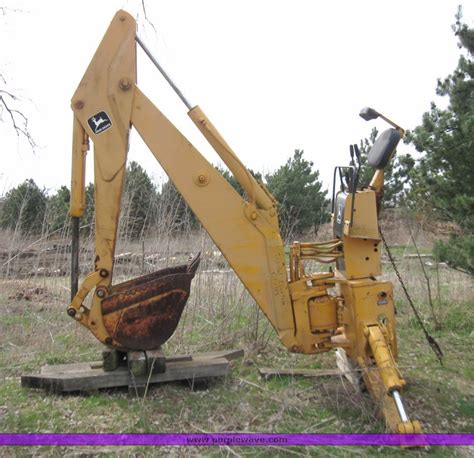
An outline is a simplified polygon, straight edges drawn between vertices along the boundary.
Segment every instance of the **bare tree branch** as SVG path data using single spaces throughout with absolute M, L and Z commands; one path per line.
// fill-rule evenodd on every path
M 155 32 L 156 34 L 157 32 L 157 31 L 154 25 L 148 18 L 146 9 L 145 0 L 142 0 L 141 2 L 142 8 L 146 22 L 148 22 Z
M 16 134 L 18 139 L 25 138 L 34 152 L 37 145 L 30 130 L 28 117 L 18 107 L 22 99 L 12 92 L 6 89 L 7 85 L 7 81 L 1 72 L 0 74 L 0 82 L 3 87 L 0 90 L 0 123 L 5 121 L 3 115 L 5 114 L 9 117 L 9 122 L 13 128 Z M 10 13 L 18 13 L 23 11 L 21 10 L 4 6 L 0 6 L 0 14 L 4 16 Z
M 2 114 L 6 111 L 9 117 L 12 127 L 13 127 L 18 138 L 24 137 L 28 142 L 33 151 L 37 146 L 29 127 L 28 119 L 25 114 L 11 105 L 11 102 L 18 102 L 19 98 L 14 94 L 4 89 L 0 89 L 0 121 L 3 121 Z M 4 76 L 0 75 L 3 82 L 5 82 Z
M 2 15 L 6 15 L 7 13 L 16 12 L 20 12 L 21 10 L 13 8 L 2 6 L 0 6 L 0 11 Z

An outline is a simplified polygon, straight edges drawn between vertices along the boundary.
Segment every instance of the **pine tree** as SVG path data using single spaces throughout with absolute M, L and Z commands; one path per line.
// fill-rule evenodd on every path
M 48 198 L 47 205 L 47 213 L 46 220 L 48 224 L 48 231 L 51 232 L 58 230 L 64 227 L 68 224 L 69 220 L 70 190 L 65 186 L 61 186 L 61 188 L 54 194 Z
M 123 218 L 123 225 L 126 235 L 136 238 L 141 237 L 146 229 L 155 221 L 156 213 L 155 215 L 157 194 L 156 188 L 147 172 L 136 162 L 133 161 L 128 164 L 126 173 L 121 213 Z
M 33 179 L 26 179 L 23 183 L 9 191 L 6 195 L 3 202 L 0 223 L 2 228 L 18 229 L 23 234 L 36 234 L 41 233 L 45 215 L 47 198 L 45 190 L 39 188 Z
M 295 150 L 293 157 L 289 158 L 287 162 L 273 173 L 266 175 L 267 187 L 279 203 L 279 215 L 281 232 L 286 240 L 295 235 L 300 234 L 311 227 L 316 233 L 320 225 L 327 221 L 328 215 L 327 208 L 326 191 L 322 191 L 322 183 L 319 179 L 319 172 L 313 170 L 313 162 L 305 160 L 303 156 L 304 150 Z
M 446 109 L 440 108 L 433 102 L 429 111 L 423 114 L 422 124 L 407 134 L 408 140 L 413 143 L 417 150 L 424 153 L 412 173 L 411 202 L 418 211 L 430 214 L 437 219 L 454 222 L 461 228 L 461 234 L 453 235 L 447 245 L 439 242 L 435 248 L 435 253 L 441 259 L 454 266 L 474 273 L 474 78 L 474 62 L 472 58 L 474 51 L 474 30 L 461 22 L 462 12 L 460 7 L 453 30 L 459 39 L 459 46 L 462 51 L 456 70 L 443 80 L 438 80 L 436 92 L 438 96 L 446 97 L 449 103 Z M 459 256 L 459 252 L 463 252 L 464 256 Z

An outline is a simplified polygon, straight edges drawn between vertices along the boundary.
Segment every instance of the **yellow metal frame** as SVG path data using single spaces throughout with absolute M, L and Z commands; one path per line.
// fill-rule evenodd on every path
M 312 354 L 342 347 L 351 359 L 359 365 L 371 392 L 378 399 L 389 398 L 381 409 L 391 430 L 399 432 L 402 422 L 390 400 L 389 392 L 395 386 L 400 389 L 403 384 L 396 368 L 397 347 L 392 287 L 390 283 L 375 280 L 380 273 L 380 259 L 376 196 L 381 189 L 370 189 L 356 193 L 354 220 L 349 224 L 350 195 L 346 206 L 343 238 L 320 244 L 293 244 L 290 255 L 290 280 L 287 273 L 284 246 L 278 226 L 277 203 L 265 187 L 255 180 L 199 107 L 192 108 L 187 114 L 223 160 L 247 193 L 249 200 L 244 200 L 223 177 L 191 144 L 136 85 L 136 24 L 134 18 L 124 11 L 119 11 L 115 16 L 72 99 L 74 116 L 72 166 L 71 216 L 80 217 L 84 212 L 85 162 L 90 138 L 94 146 L 95 197 L 96 219 L 95 242 L 96 249 L 95 270 L 86 279 L 68 309 L 68 313 L 89 329 L 104 345 L 117 346 L 103 325 L 101 301 L 111 293 L 115 247 L 130 128 L 135 127 L 138 132 L 271 323 L 283 344 L 291 351 Z M 341 261 L 343 266 L 334 273 L 306 274 L 303 263 L 310 259 L 326 262 Z M 95 133 L 88 122 L 95 113 L 106 112 L 111 126 L 99 133 Z M 86 295 L 95 288 L 89 309 L 83 303 Z M 375 184 L 381 185 L 379 173 Z M 404 425 L 407 431 L 417 428 Z

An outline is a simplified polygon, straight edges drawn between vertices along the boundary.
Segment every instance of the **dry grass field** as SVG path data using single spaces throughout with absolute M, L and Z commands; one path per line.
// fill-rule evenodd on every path
M 108 390 L 93 394 L 57 395 L 20 387 L 20 374 L 40 370 L 42 365 L 99 360 L 102 346 L 92 335 L 69 318 L 65 312 L 69 299 L 69 254 L 66 248 L 68 235 L 66 230 L 41 240 L 25 240 L 13 234 L 2 233 L 0 244 L 0 433 L 154 433 L 177 432 L 334 433 L 339 432 L 366 433 L 383 432 L 383 426 L 375 414 L 375 406 L 365 394 L 356 394 L 346 380 L 338 377 L 316 378 L 283 377 L 264 380 L 258 374 L 258 367 L 297 368 L 335 368 L 335 355 L 330 353 L 314 357 L 290 354 L 279 344 L 271 328 L 235 275 L 204 232 L 197 231 L 179 238 L 164 234 L 157 234 L 142 241 L 119 240 L 116 281 L 187 260 L 190 253 L 203 252 L 203 261 L 192 286 L 192 292 L 177 330 L 164 349 L 167 355 L 212 350 L 244 348 L 246 357 L 233 362 L 229 375 L 193 389 L 186 383 L 171 383 L 151 387 L 144 398 L 129 396 L 126 390 Z M 474 432 L 474 359 L 472 348 L 474 333 L 474 298 L 472 277 L 435 263 L 429 258 L 421 258 L 429 276 L 434 308 L 428 306 L 426 282 L 418 258 L 404 256 L 415 252 L 402 223 L 387 219 L 383 225 L 398 264 L 428 329 L 441 345 L 446 358 L 441 366 L 427 344 L 389 263 L 384 261 L 384 274 L 394 282 L 396 294 L 401 368 L 409 384 L 404 396 L 408 412 L 423 423 L 425 431 L 435 433 Z M 31 456 L 170 455 L 265 456 L 269 454 L 305 456 L 402 455 L 469 456 L 473 451 L 466 448 L 432 448 L 427 451 L 369 447 L 312 448 L 304 447 L 279 448 L 223 447 L 217 448 L 115 448 L 73 447 L 4 448 L 0 453 L 6 456 Z M 90 239 L 82 244 L 81 275 L 87 274 L 93 259 Z M 422 231 L 416 231 L 420 252 L 430 253 L 433 236 Z M 433 311 L 441 325 L 440 329 L 434 328 Z

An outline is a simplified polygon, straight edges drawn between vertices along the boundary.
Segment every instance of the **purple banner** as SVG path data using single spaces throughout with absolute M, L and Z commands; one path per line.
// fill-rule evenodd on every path
M 5 446 L 92 446 L 96 445 L 143 446 L 177 445 L 182 446 L 261 446 L 300 446 L 323 445 L 354 446 L 359 445 L 412 446 L 443 445 L 447 446 L 464 445 L 474 445 L 474 434 L 287 434 L 242 434 L 223 433 L 219 434 L 0 434 L 0 445 Z

